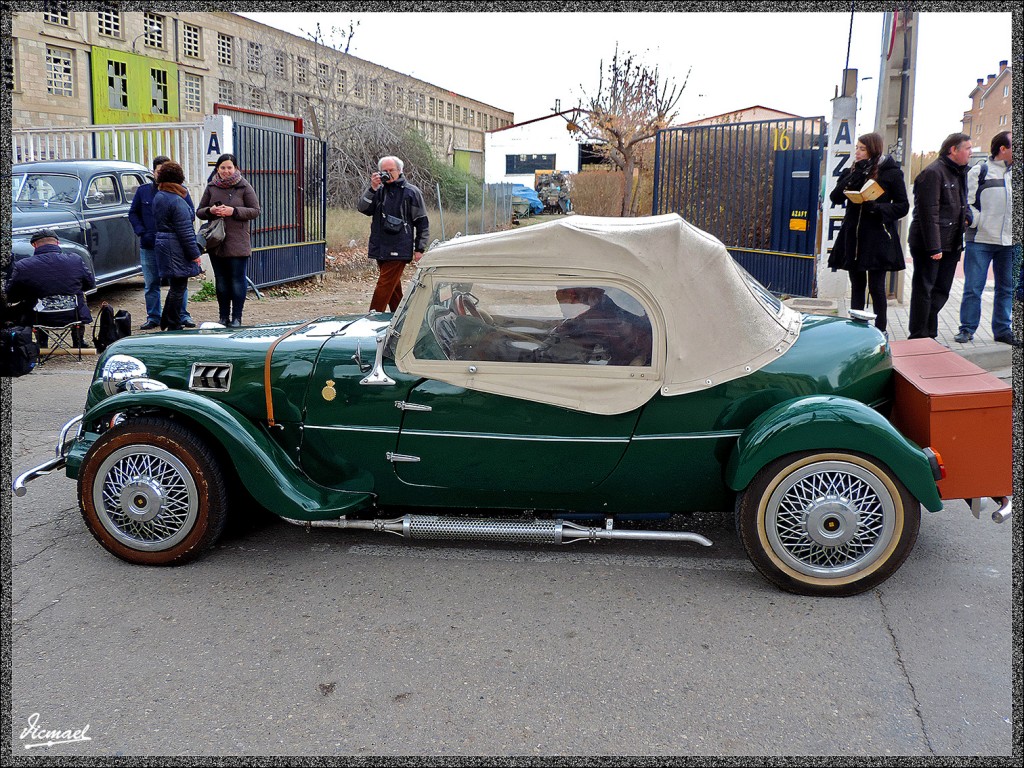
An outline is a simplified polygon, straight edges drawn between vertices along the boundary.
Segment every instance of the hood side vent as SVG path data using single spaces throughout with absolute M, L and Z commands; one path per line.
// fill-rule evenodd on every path
M 193 391 L 214 392 L 228 392 L 230 387 L 233 364 L 223 363 L 193 363 L 189 379 L 189 390 Z

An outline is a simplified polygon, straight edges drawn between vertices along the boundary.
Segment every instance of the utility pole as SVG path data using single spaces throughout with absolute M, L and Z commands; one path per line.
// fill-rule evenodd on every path
M 900 164 L 909 192 L 911 188 L 912 130 L 918 26 L 919 14 L 910 10 L 910 3 L 903 3 L 903 10 L 885 13 L 882 36 L 875 130 L 883 136 L 886 151 Z M 905 273 L 901 271 L 890 274 L 887 293 L 902 303 Z M 910 219 L 909 214 L 900 221 L 901 243 L 906 250 Z

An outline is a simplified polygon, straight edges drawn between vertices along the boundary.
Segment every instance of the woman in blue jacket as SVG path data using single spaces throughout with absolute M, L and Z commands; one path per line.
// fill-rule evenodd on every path
M 193 208 L 186 200 L 188 193 L 184 186 L 183 168 L 175 162 L 166 162 L 159 167 L 156 178 L 158 190 L 153 200 L 153 213 L 156 224 L 155 248 L 161 278 L 167 278 L 170 286 L 164 305 L 160 323 L 161 330 L 181 330 L 181 306 L 188 279 L 201 273 L 200 251 L 193 226 L 195 217 Z

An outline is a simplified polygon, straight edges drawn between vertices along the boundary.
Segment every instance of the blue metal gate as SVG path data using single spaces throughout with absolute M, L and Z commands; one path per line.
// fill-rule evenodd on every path
M 814 296 L 821 165 L 827 143 L 825 118 L 817 117 L 664 129 L 656 135 L 653 214 L 677 212 L 690 223 L 720 239 L 741 265 L 773 292 L 797 296 Z
M 247 266 L 247 275 L 255 286 L 264 287 L 312 276 L 325 272 L 326 234 L 326 156 L 323 140 L 312 136 L 258 125 L 235 122 L 233 128 L 235 153 L 243 173 L 254 189 L 261 205 L 261 214 L 252 227 L 252 256 Z

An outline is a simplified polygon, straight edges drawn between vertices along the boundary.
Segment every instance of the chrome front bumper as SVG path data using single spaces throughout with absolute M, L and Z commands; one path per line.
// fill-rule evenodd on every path
M 55 457 L 20 474 L 12 483 L 12 490 L 15 496 L 22 497 L 27 493 L 26 484 L 57 469 L 62 469 L 66 464 L 66 457 L 71 445 L 81 435 L 81 424 L 83 417 L 79 415 L 65 424 L 61 430 L 55 449 Z M 78 429 L 73 437 L 69 441 L 68 434 L 77 425 Z

